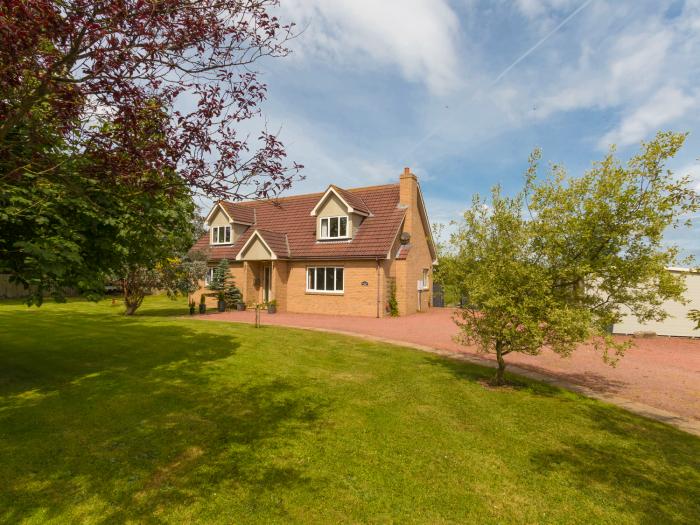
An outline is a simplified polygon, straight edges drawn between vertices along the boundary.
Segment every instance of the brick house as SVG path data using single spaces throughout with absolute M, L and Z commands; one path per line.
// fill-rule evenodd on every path
M 222 201 L 215 204 L 206 219 L 209 229 L 192 248 L 207 253 L 209 270 L 207 283 L 220 259 L 229 260 L 230 272 L 248 304 L 276 300 L 278 311 L 379 317 L 388 315 L 388 301 L 393 287 L 401 316 L 427 310 L 431 306 L 433 265 L 436 261 L 436 254 L 424 201 L 416 176 L 406 167 L 397 184 L 350 189 L 343 189 L 331 184 L 325 192 L 265 200 L 230 203 Z M 200 291 L 194 294 L 194 299 L 207 292 L 206 282 L 202 282 Z M 209 303 L 212 307 L 216 301 L 212 297 Z

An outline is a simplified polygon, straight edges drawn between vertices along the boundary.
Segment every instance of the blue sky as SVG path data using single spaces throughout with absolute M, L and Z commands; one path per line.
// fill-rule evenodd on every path
M 330 183 L 351 187 L 395 181 L 404 166 L 410 166 L 420 179 L 432 220 L 446 222 L 458 218 L 476 192 L 485 192 L 497 182 L 510 192 L 520 187 L 529 152 L 540 145 L 546 160 L 565 164 L 572 174 L 579 173 L 604 154 L 610 143 L 617 143 L 620 156 L 627 157 L 660 128 L 691 132 L 685 148 L 669 167 L 681 173 L 691 173 L 700 192 L 700 0 L 649 1 L 597 0 L 516 0 L 512 1 L 440 0 L 282 0 L 279 16 L 296 22 L 303 31 L 291 44 L 293 55 L 260 64 L 270 93 L 263 109 L 268 129 L 280 131 L 291 158 L 305 165 L 305 178 L 290 193 L 322 190 Z M 700 220 L 694 231 L 669 234 L 670 239 L 700 256 Z

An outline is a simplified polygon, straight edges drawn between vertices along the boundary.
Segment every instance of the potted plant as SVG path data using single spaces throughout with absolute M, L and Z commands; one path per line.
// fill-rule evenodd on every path
M 246 304 L 242 301 L 241 301 L 236 304 L 236 309 L 239 311 L 245 311 L 246 309 Z
M 218 301 L 217 303 L 217 307 L 219 312 L 225 312 L 226 308 L 226 304 L 224 291 L 219 291 L 217 295 Z
M 194 299 L 191 299 L 189 302 L 189 311 L 190 315 L 194 315 L 195 313 L 196 307 L 196 303 Z
M 206 297 L 203 293 L 200 298 L 199 309 L 199 313 L 201 314 L 205 314 L 206 312 Z
M 274 300 L 268 302 L 267 305 L 267 310 L 269 314 L 275 314 L 276 312 L 276 308 L 277 304 L 275 299 L 272 299 Z

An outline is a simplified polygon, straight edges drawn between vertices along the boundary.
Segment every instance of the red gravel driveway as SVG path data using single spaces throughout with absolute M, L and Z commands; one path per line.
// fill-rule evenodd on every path
M 508 363 L 590 389 L 613 398 L 620 398 L 663 410 L 700 423 L 700 339 L 656 337 L 644 339 L 634 339 L 635 344 L 614 367 L 605 364 L 600 355 L 588 345 L 584 345 L 569 358 L 562 358 L 550 351 L 544 351 L 540 356 L 510 355 L 506 358 Z M 426 346 L 449 352 L 477 355 L 476 348 L 458 345 L 452 338 L 457 332 L 451 309 L 433 308 L 427 313 L 395 318 L 376 318 L 280 313 L 273 315 L 261 314 L 263 324 L 324 329 L 354 333 Z M 253 323 L 254 311 L 208 314 L 204 319 Z

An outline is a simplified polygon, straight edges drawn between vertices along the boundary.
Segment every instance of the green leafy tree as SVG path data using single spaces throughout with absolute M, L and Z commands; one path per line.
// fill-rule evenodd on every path
M 625 308 L 640 321 L 661 320 L 667 316 L 661 305 L 666 300 L 683 301 L 684 281 L 664 268 L 678 264 L 679 248 L 664 244 L 664 231 L 688 223 L 684 219 L 700 208 L 698 198 L 688 177 L 677 178 L 663 166 L 682 147 L 685 134 L 659 133 L 653 141 L 642 144 L 641 152 L 624 165 L 614 157 L 614 149 L 581 177 L 570 177 L 562 166 L 552 166 L 547 177 L 541 180 L 536 176 L 540 153 L 536 150 L 531 157 L 524 189 L 513 197 L 504 196 L 499 187 L 494 188 L 488 201 L 477 195 L 451 239 L 452 257 L 442 262 L 440 278 L 457 288 L 468 290 L 470 304 L 460 309 L 457 322 L 460 328 L 460 341 L 466 344 L 476 344 L 482 351 L 495 354 L 498 364 L 496 384 L 504 383 L 505 357 L 514 352 L 536 355 L 546 346 L 563 357 L 571 354 L 579 343 L 591 340 L 609 362 L 621 356 L 629 344 L 617 341 L 610 335 L 610 327 L 621 319 Z
M 161 253 L 147 254 L 125 235 L 143 214 L 142 226 L 153 216 L 150 207 L 175 190 L 177 201 L 182 185 L 215 199 L 270 198 L 289 188 L 302 166 L 287 166 L 284 147 L 276 136 L 264 131 L 250 139 L 241 130 L 242 123 L 256 117 L 266 96 L 266 85 L 260 81 L 253 65 L 260 57 L 283 57 L 290 52 L 285 43 L 292 34 L 292 24 L 284 24 L 274 15 L 276 0 L 236 1 L 175 0 L 155 3 L 138 0 L 2 0 L 0 8 L 0 272 L 31 290 L 30 304 L 40 304 L 48 293 L 60 300 L 66 287 L 76 288 L 94 298 L 101 294 L 105 278 L 116 274 L 135 283 L 155 268 L 153 259 L 162 260 Z
M 0 273 L 8 273 L 14 282 L 20 283 L 30 290 L 29 303 L 40 305 L 46 293 L 62 300 L 64 287 L 74 287 L 94 299 L 103 293 L 105 281 L 111 277 L 145 283 L 145 270 L 155 270 L 156 264 L 185 253 L 192 243 L 194 206 L 188 185 L 176 171 L 138 162 L 130 155 L 131 146 L 154 147 L 167 118 L 158 104 L 153 102 L 140 112 L 139 132 L 129 136 L 129 144 L 117 142 L 124 129 L 117 125 L 105 125 L 104 133 L 115 136 L 112 149 L 105 150 L 98 144 L 78 150 L 70 147 L 58 131 L 52 130 L 53 123 L 48 112 L 38 149 L 28 137 L 35 131 L 28 130 L 26 139 L 11 142 L 14 149 L 23 150 L 0 159 Z M 114 177 L 113 168 L 120 165 L 121 174 Z
M 159 262 L 152 268 L 136 265 L 129 268 L 128 272 L 121 280 L 124 294 L 125 310 L 125 315 L 133 315 L 140 306 L 147 295 L 156 291 L 165 291 L 169 297 L 175 298 L 181 295 L 188 295 L 198 289 L 198 283 L 204 276 L 206 272 L 206 263 L 186 259 L 170 258 Z
M 129 316 L 139 308 L 145 296 L 155 290 L 163 290 L 172 296 L 190 293 L 196 289 L 196 284 L 206 271 L 206 264 L 201 261 L 192 261 L 183 257 L 194 241 L 194 230 L 191 218 L 194 212 L 194 205 L 189 191 L 174 173 L 172 183 L 168 190 L 140 194 L 138 198 L 141 202 L 138 210 L 121 210 L 116 221 L 120 247 L 118 268 L 115 272 L 122 282 L 126 312 Z

